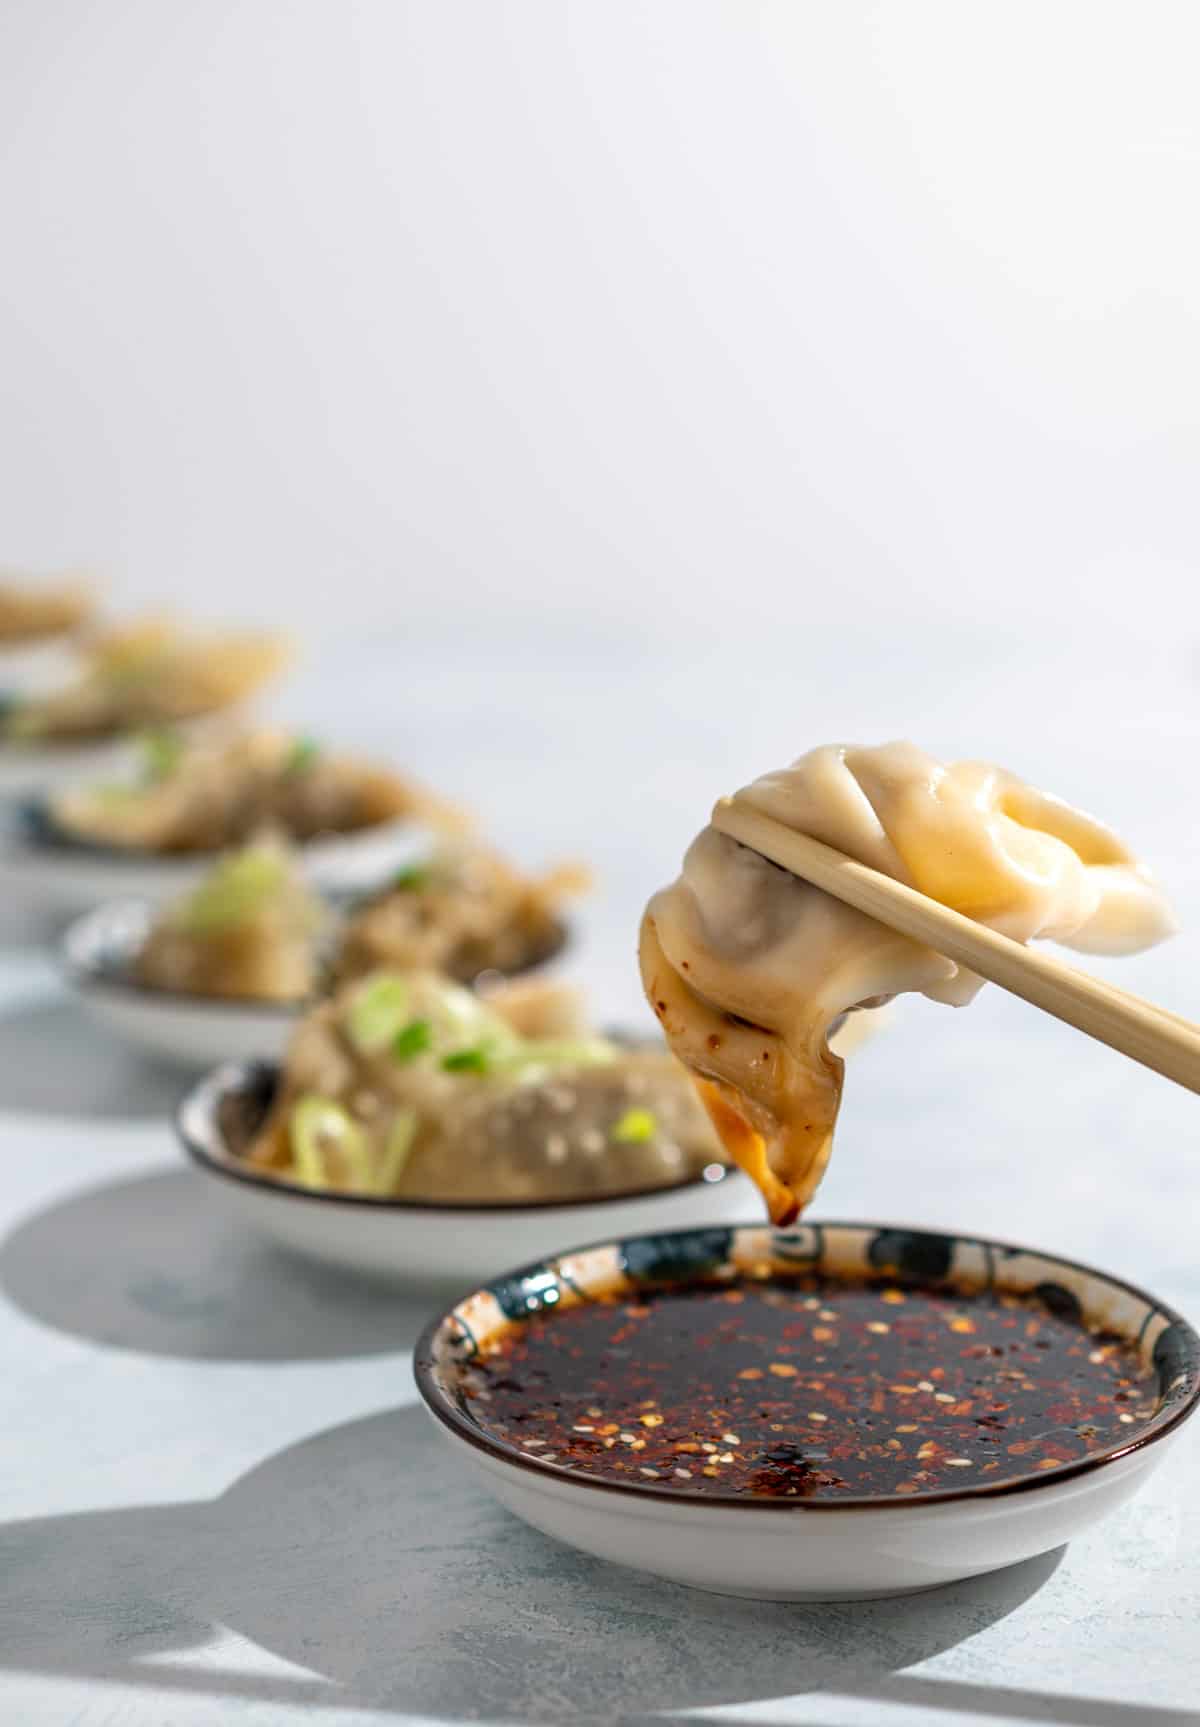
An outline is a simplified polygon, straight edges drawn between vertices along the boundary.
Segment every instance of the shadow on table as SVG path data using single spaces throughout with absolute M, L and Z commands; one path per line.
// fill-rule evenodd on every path
M 158 1692 L 259 1700 L 282 1706 L 332 1704 L 456 1721 L 467 1717 L 564 1725 L 670 1720 L 680 1711 L 822 1691 L 886 1700 L 1107 1727 L 1180 1727 L 1192 1714 L 904 1677 L 903 1670 L 944 1651 L 1018 1609 L 1052 1576 L 1061 1555 L 1055 1553 L 983 1578 L 905 1599 L 821 1605 L 773 1605 L 712 1597 L 594 1561 L 542 1538 L 474 1489 L 419 1409 L 410 1407 L 332 1429 L 266 1460 L 212 1503 L 85 1513 L 0 1529 L 0 1667 L 118 1683 Z M 238 1671 L 237 1660 L 199 1653 L 229 1631 L 307 1672 L 294 1675 Z
M 398 1352 L 410 1347 L 426 1320 L 445 1300 L 436 1290 L 403 1292 L 354 1280 L 269 1249 L 217 1206 L 202 1179 L 182 1168 L 105 1184 L 76 1194 L 25 1220 L 0 1243 L 0 1292 L 38 1322 L 89 1341 L 148 1354 L 189 1359 L 240 1361 L 319 1360 Z
M 155 1120 L 170 1114 L 183 1092 L 187 1080 L 177 1072 L 143 1061 L 95 1027 L 71 1002 L 35 996 L 27 1002 L 6 1002 L 0 1012 L 0 1107 L 6 1112 L 106 1120 Z

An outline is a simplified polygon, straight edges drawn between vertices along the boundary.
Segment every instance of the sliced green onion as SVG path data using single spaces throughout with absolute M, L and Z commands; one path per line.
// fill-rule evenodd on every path
M 442 1058 L 441 1065 L 444 1071 L 455 1073 L 463 1072 L 486 1073 L 490 1067 L 490 1054 L 488 1046 L 481 1044 L 451 1052 Z
M 411 1152 L 418 1128 L 418 1116 L 414 1110 L 402 1110 L 397 1113 L 389 1130 L 385 1146 L 376 1175 L 376 1191 L 385 1195 L 394 1193 Z
M 626 1111 L 614 1125 L 611 1131 L 611 1138 L 618 1143 L 631 1144 L 642 1144 L 653 1140 L 658 1130 L 658 1119 L 649 1109 L 634 1107 Z
M 232 927 L 256 916 L 271 899 L 283 890 L 289 877 L 286 856 L 272 844 L 250 846 L 223 859 L 205 879 L 176 909 L 172 919 L 177 927 L 195 933 Z
M 393 890 L 420 892 L 428 887 L 432 878 L 432 870 L 428 864 L 413 864 L 400 869 L 392 879 L 391 886 Z
M 185 745 L 178 733 L 167 727 L 151 727 L 140 733 L 137 740 L 142 756 L 144 782 L 158 784 L 170 777 L 176 770 L 185 752 Z
M 284 764 L 283 772 L 288 775 L 301 773 L 310 769 L 321 754 L 319 743 L 310 738 L 298 738 L 294 743 Z
M 396 1062 L 407 1063 L 426 1051 L 431 1047 L 433 1040 L 433 1030 L 429 1019 L 418 1018 L 412 1020 L 396 1033 L 391 1043 L 391 1055 Z
M 326 1151 L 338 1151 L 353 1168 L 362 1162 L 365 1149 L 365 1140 L 362 1130 L 338 1103 L 319 1094 L 309 1093 L 299 1098 L 293 1109 L 289 1125 L 289 1135 L 297 1179 L 306 1186 L 321 1188 L 337 1185 L 332 1178 L 326 1158 Z
M 382 973 L 372 977 L 358 990 L 348 1009 L 346 1023 L 347 1035 L 357 1050 L 364 1054 L 376 1053 L 390 1045 L 411 1014 L 409 986 L 404 979 L 391 973 Z

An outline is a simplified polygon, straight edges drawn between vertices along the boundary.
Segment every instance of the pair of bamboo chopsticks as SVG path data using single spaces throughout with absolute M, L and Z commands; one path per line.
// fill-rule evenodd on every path
M 1153 1070 L 1195 1092 L 1200 1092 L 1200 1026 L 1115 986 L 1081 972 L 1044 951 L 1028 947 L 933 900 L 911 888 L 747 806 L 723 798 L 713 810 L 712 825 L 774 863 L 904 935 L 914 939 Z

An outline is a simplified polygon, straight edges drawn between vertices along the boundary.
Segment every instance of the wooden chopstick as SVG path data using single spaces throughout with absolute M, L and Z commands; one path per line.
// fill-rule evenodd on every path
M 795 831 L 747 805 L 723 799 L 713 808 L 713 826 L 785 869 L 893 929 L 921 943 L 1195 1093 L 1200 1091 L 1200 1026 L 1102 980 L 1082 972 L 1042 950 L 1023 945 L 812 838 Z

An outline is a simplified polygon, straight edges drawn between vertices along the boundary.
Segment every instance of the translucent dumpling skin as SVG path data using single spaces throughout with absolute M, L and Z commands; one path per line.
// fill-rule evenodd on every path
M 829 1159 L 842 1089 L 843 1065 L 827 1046 L 831 1026 L 847 1011 L 911 990 L 956 1006 L 971 1000 L 982 980 L 798 879 L 709 826 L 692 842 L 679 879 L 651 899 L 642 922 L 640 960 L 644 989 L 674 1052 L 692 1072 L 702 1099 L 729 1152 L 757 1180 L 775 1223 L 790 1222 L 811 1198 Z M 1107 826 L 997 768 L 976 762 L 942 764 L 908 742 L 869 748 L 826 745 L 739 791 L 734 799 L 830 846 L 1017 940 L 1053 939 L 1083 951 L 1123 954 L 1151 946 L 1174 930 L 1170 909 L 1148 872 Z

